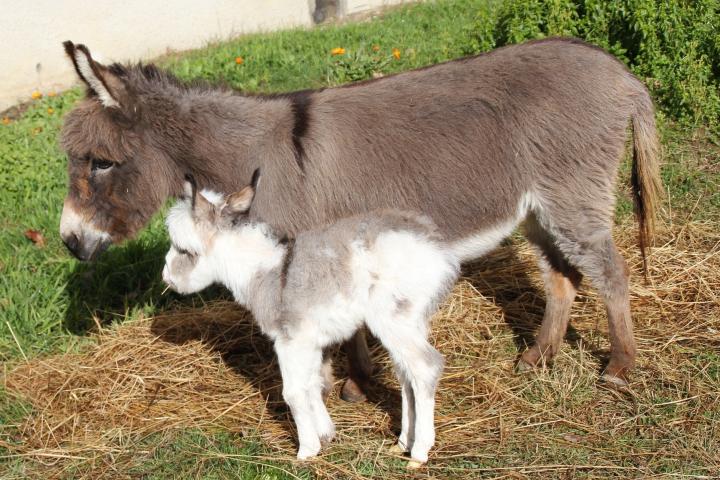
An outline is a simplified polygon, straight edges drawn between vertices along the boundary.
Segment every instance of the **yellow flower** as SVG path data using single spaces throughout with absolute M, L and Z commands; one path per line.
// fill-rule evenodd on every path
M 235 62 L 237 65 L 241 65 L 245 62 L 244 61 L 243 57 L 239 56 L 235 58 Z
M 333 48 L 330 53 L 335 56 L 338 55 L 344 55 L 346 51 L 344 48 L 340 47 L 335 47 L 337 48 Z
M 378 52 L 380 50 L 380 46 L 376 44 L 372 46 L 372 50 L 375 52 Z
M 41 92 L 36 90 L 31 93 L 31 98 L 36 100 L 41 98 L 42 97 L 42 93 Z
M 1 122 L 2 122 L 3 125 L 8 125 L 12 122 L 11 121 L 8 117 L 3 117 Z
M 48 95 L 46 96 L 50 97 L 54 97 L 58 94 L 54 91 L 52 91 L 46 94 Z
M 401 57 L 401 53 L 399 49 L 395 48 L 393 48 L 392 51 L 392 56 L 397 60 L 399 60 Z
M 52 114 L 51 115 L 54 113 L 54 109 L 50 107 L 50 108 L 47 109 L 48 114 Z

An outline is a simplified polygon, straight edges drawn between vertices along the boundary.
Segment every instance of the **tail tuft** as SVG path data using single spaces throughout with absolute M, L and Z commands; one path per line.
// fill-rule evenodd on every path
M 652 101 L 647 91 L 643 86 L 642 93 L 636 99 L 636 110 L 632 117 L 633 141 L 633 158 L 631 180 L 636 217 L 639 225 L 639 246 L 642 254 L 644 275 L 647 279 L 647 270 L 646 247 L 652 244 L 654 235 L 655 227 L 656 212 L 663 195 L 659 164 L 660 148 L 656 128 Z

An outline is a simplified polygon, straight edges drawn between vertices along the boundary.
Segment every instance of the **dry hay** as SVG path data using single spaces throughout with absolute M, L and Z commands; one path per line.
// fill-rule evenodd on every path
M 694 353 L 720 349 L 720 254 L 720 235 L 712 224 L 696 224 L 666 229 L 650 257 L 650 285 L 634 274 L 631 293 L 639 350 L 638 364 L 629 392 L 606 390 L 596 381 L 608 348 L 604 309 L 592 289 L 584 287 L 573 310 L 571 332 L 553 368 L 519 376 L 512 371 L 516 356 L 541 320 L 544 301 L 532 252 L 518 239 L 468 270 L 434 320 L 433 341 L 448 359 L 437 402 L 437 442 L 428 467 L 414 475 L 457 478 L 481 475 L 546 478 L 575 475 L 633 477 L 650 475 L 685 462 L 698 466 L 700 475 L 720 471 L 718 425 L 713 420 L 699 421 L 705 413 L 718 411 L 717 373 L 708 372 Z M 134 447 L 150 434 L 192 428 L 211 432 L 219 429 L 262 440 L 270 453 L 254 461 L 285 462 L 293 470 L 294 430 L 280 396 L 279 375 L 270 344 L 253 326 L 247 314 L 230 302 L 216 301 L 198 309 L 166 312 L 159 316 L 97 330 L 94 343 L 77 353 L 33 359 L 5 374 L 5 387 L 35 407 L 19 428 L 17 438 L 3 446 L 13 455 L 27 456 L 35 465 L 25 473 L 61 477 L 68 466 L 82 464 L 85 477 L 124 477 L 124 466 L 149 453 Z M 398 431 L 400 401 L 397 387 L 382 349 L 374 343 L 372 349 L 378 373 L 366 404 L 349 404 L 337 399 L 337 387 L 329 401 L 329 410 L 338 427 L 338 437 L 310 467 L 317 477 L 347 478 L 357 476 L 357 465 L 370 463 L 383 478 L 404 478 L 401 461 L 392 461 L 387 450 Z M 634 272 L 641 270 L 633 225 L 623 225 L 617 239 Z M 672 407 L 672 422 L 657 421 L 660 410 Z

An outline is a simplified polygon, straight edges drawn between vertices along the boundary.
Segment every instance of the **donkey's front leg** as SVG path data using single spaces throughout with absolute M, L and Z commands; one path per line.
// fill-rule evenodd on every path
M 366 400 L 365 392 L 372 372 L 372 365 L 365 335 L 364 329 L 360 329 L 354 334 L 352 338 L 343 344 L 343 348 L 346 353 L 348 361 L 348 373 L 349 377 L 345 382 L 342 389 L 341 398 L 346 401 L 353 402 L 362 402 Z
M 290 408 L 297 429 L 299 446 L 297 456 L 300 461 L 317 455 L 321 447 L 321 440 L 316 427 L 318 423 L 314 417 L 313 400 L 315 395 L 320 399 L 321 386 L 320 377 L 320 369 L 322 361 L 322 351 L 301 345 L 295 340 L 288 341 L 276 341 L 275 346 L 283 382 L 283 398 Z

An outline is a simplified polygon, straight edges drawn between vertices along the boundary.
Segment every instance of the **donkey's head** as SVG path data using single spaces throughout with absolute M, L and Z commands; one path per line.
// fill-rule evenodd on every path
M 233 194 L 225 197 L 214 192 L 205 190 L 198 192 L 194 182 L 190 180 L 185 183 L 185 194 L 169 212 L 167 222 L 171 243 L 171 247 L 166 257 L 166 264 L 163 270 L 163 280 L 172 288 L 180 293 L 192 293 L 202 290 L 213 283 L 225 280 L 223 273 L 234 260 L 236 256 L 246 250 L 253 250 L 253 242 L 248 242 L 248 234 L 261 244 L 266 232 L 261 226 L 249 222 L 249 211 L 255 193 L 254 186 L 248 186 Z
M 153 94 L 147 87 L 152 79 L 164 75 L 152 66 L 125 67 L 116 63 L 107 67 L 94 60 L 86 47 L 68 42 L 63 43 L 78 75 L 87 86 L 87 96 L 66 116 L 61 143 L 68 156 L 69 189 L 65 200 L 60 226 L 61 237 L 68 248 L 79 260 L 91 260 L 108 247 L 110 243 L 120 241 L 132 236 L 144 225 L 174 189 L 180 189 L 182 177 L 171 170 L 172 161 L 168 154 L 168 141 L 160 141 L 152 133 L 161 122 L 156 112 L 171 109 L 170 105 L 162 103 L 160 95 Z

